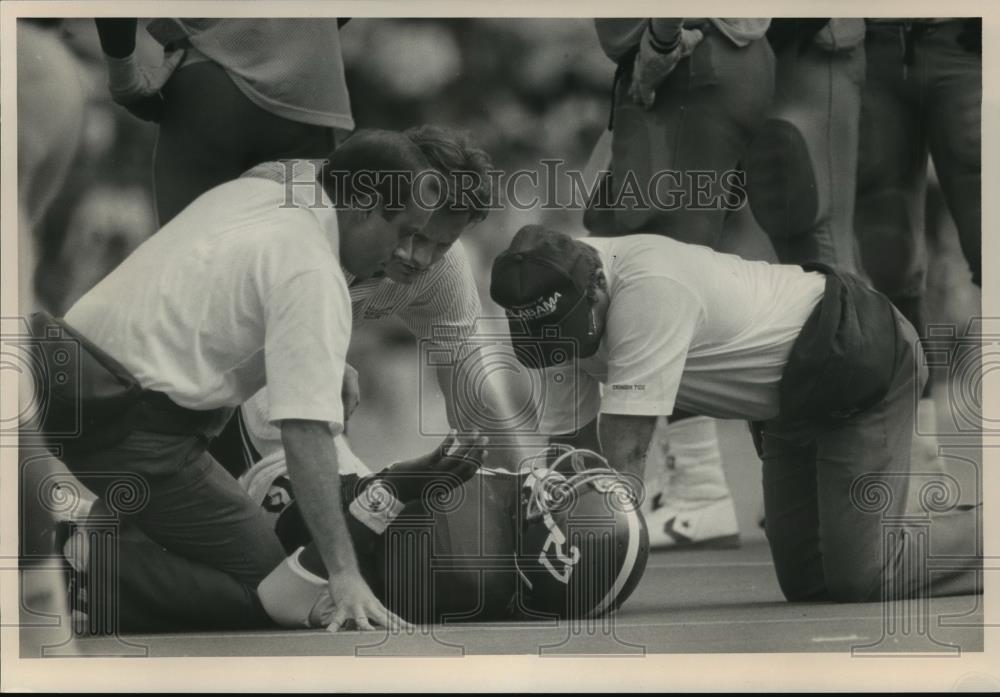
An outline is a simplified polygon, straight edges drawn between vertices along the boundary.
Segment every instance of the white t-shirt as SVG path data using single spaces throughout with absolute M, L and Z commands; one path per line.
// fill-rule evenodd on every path
M 311 199 L 288 205 L 284 186 L 266 179 L 248 178 L 227 182 L 203 194 L 143 244 L 72 307 L 65 317 L 68 323 L 123 364 L 145 388 L 161 391 L 182 406 L 200 410 L 239 405 L 266 384 L 270 385 L 267 411 L 270 422 L 293 418 L 330 422 L 339 433 L 343 423 L 341 388 L 345 358 L 351 334 L 349 293 L 338 261 L 339 239 L 336 211 L 325 197 L 317 207 Z
M 606 329 L 597 353 L 573 367 L 546 368 L 543 375 L 542 428 L 548 434 L 568 433 L 588 424 L 601 412 L 628 415 L 670 415 L 676 408 L 718 418 L 765 419 L 775 416 L 778 409 L 778 385 L 793 343 L 810 313 L 822 297 L 825 287 L 824 275 L 799 268 L 748 260 L 656 235 L 634 235 L 617 238 L 588 238 L 580 240 L 599 250 L 610 295 Z
M 446 350 L 456 364 L 463 357 L 466 350 L 465 340 L 475 332 L 481 309 L 477 286 L 465 251 L 460 241 L 456 241 L 441 259 L 411 284 L 398 283 L 385 276 L 357 281 L 347 270 L 341 269 L 349 286 L 353 327 L 398 316 L 419 341 L 426 341 L 429 348 Z M 267 389 L 263 389 L 245 403 L 242 410 L 244 423 L 252 445 L 262 457 L 269 457 L 282 448 L 280 431 L 267 417 Z M 279 162 L 261 163 L 245 173 L 243 177 L 260 177 L 278 182 L 295 181 L 297 185 L 290 187 L 297 199 L 306 202 L 322 190 L 315 186 L 317 167 L 311 160 L 300 160 L 289 167 Z

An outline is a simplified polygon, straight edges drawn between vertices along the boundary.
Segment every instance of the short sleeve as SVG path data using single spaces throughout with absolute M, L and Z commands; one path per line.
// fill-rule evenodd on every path
M 324 421 L 333 425 L 335 434 L 342 431 L 344 418 L 341 394 L 345 361 L 351 333 L 351 306 L 346 285 L 333 271 L 321 268 L 302 272 L 274 287 L 266 301 L 265 362 L 267 376 L 268 418 L 271 423 L 287 419 L 298 419 Z
M 266 386 L 241 405 L 243 420 L 251 445 L 261 456 L 265 458 L 282 448 L 281 433 L 280 428 L 269 420 L 269 400 Z
M 534 372 L 538 381 L 536 402 L 538 406 L 540 417 L 539 429 L 542 435 L 561 435 L 574 432 L 587 425 L 598 416 L 601 406 L 600 384 L 598 380 L 580 369 L 579 365 L 552 367 Z
M 608 350 L 608 371 L 601 411 L 614 414 L 651 416 L 670 415 L 673 411 L 688 351 L 704 318 L 703 304 L 689 288 L 674 280 L 660 277 L 645 277 L 629 282 L 612 296 L 605 336 Z

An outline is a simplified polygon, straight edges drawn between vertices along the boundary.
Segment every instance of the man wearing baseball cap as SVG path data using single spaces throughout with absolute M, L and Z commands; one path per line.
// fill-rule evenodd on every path
M 539 430 L 554 439 L 600 450 L 616 468 L 640 476 L 657 417 L 682 409 L 693 414 L 754 422 L 755 439 L 762 458 L 767 533 L 781 589 L 789 600 L 875 601 L 910 593 L 945 595 L 982 592 L 977 582 L 978 506 L 954 506 L 931 517 L 931 556 L 949 555 L 949 569 L 915 574 L 913 534 L 885 537 L 886 522 L 904 514 L 916 394 L 927 376 L 913 328 L 884 297 L 853 278 L 827 269 L 753 262 L 656 235 L 574 239 L 563 233 L 531 225 L 522 228 L 493 264 L 490 295 L 508 314 L 514 351 L 524 365 L 543 371 L 544 394 L 539 409 Z M 882 505 L 872 505 L 871 491 L 887 492 Z

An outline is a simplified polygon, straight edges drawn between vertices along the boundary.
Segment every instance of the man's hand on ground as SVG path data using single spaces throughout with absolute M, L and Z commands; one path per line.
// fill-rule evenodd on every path
M 331 632 L 339 631 L 350 621 L 360 630 L 374 630 L 373 623 L 391 630 L 411 629 L 412 625 L 406 622 L 390 611 L 377 599 L 356 569 L 335 574 L 331 574 L 328 583 L 329 590 L 335 609 L 327 630 Z

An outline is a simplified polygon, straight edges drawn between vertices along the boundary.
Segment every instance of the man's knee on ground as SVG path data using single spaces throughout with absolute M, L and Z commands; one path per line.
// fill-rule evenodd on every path
M 787 601 L 792 602 L 816 602 L 830 599 L 825 584 L 822 579 L 813 578 L 797 569 L 783 571 L 776 566 L 776 570 L 780 588 Z
M 880 591 L 881 585 L 878 578 L 873 578 L 870 574 L 860 569 L 841 568 L 827 571 L 827 586 L 830 600 L 840 603 L 861 603 L 872 602 L 880 600 Z
M 810 578 L 798 569 L 791 569 L 783 573 L 777 569 L 779 585 L 787 601 L 792 602 L 813 602 L 832 601 L 842 603 L 859 603 L 879 600 L 879 587 L 878 582 L 859 573 L 828 573 L 825 579 Z
M 795 536 L 781 533 L 770 520 L 766 532 L 771 549 L 776 577 L 783 594 L 789 602 L 808 602 L 828 599 L 826 584 L 815 550 Z

